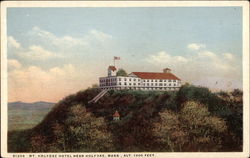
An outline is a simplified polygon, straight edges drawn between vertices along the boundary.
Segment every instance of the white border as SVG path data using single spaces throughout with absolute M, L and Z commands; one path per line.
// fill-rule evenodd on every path
M 24 155 L 27 157 L 31 154 L 15 153 L 7 153 L 7 96 L 8 92 L 7 91 L 7 34 L 6 11 L 8 7 L 206 7 L 218 7 L 235 6 L 242 7 L 243 15 L 243 80 L 243 100 L 244 104 L 243 109 L 243 121 L 244 125 L 243 134 L 243 152 L 189 152 L 173 153 L 163 152 L 159 153 L 155 152 L 146 152 L 141 154 L 153 154 L 157 157 L 164 158 L 169 157 L 173 158 L 178 157 L 188 157 L 186 158 L 201 157 L 211 158 L 217 157 L 221 158 L 223 157 L 227 158 L 248 157 L 249 155 L 249 3 L 246 1 L 71 1 L 73 2 L 65 1 L 33 1 L 35 2 L 27 1 L 6 1 L 1 3 L 1 157 L 12 157 L 19 154 Z M 82 153 L 61 153 L 64 155 L 84 154 Z M 43 153 L 31 153 L 36 157 L 40 154 L 45 154 Z M 53 155 L 58 153 L 47 153 L 44 155 Z M 117 153 L 115 154 L 123 155 L 123 153 Z M 109 154 L 107 153 L 98 153 L 101 154 Z M 135 153 L 129 153 L 132 155 Z

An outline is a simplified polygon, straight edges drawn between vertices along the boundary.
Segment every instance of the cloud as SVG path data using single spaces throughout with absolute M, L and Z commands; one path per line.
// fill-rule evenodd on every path
M 11 70 L 8 75 L 9 89 L 9 94 L 10 100 L 34 101 L 40 100 L 44 100 L 45 97 L 47 101 L 52 101 L 59 100 L 61 96 L 65 96 L 72 92 L 79 90 L 79 78 L 81 77 L 74 66 L 70 64 L 67 64 L 61 67 L 54 67 L 47 70 L 41 68 L 37 66 L 33 66 L 24 67 L 17 69 Z
M 12 59 L 8 59 L 8 68 L 13 69 L 11 68 L 17 69 L 21 68 L 22 65 L 21 64 L 18 60 Z
M 101 44 L 108 42 L 112 39 L 112 36 L 97 30 L 93 29 L 87 32 L 86 34 L 79 37 L 73 37 L 69 35 L 59 36 L 56 35 L 48 31 L 42 29 L 36 26 L 34 27 L 33 27 L 31 31 L 28 32 L 28 34 L 31 38 L 36 40 L 35 41 L 36 43 L 40 43 L 44 46 L 46 46 L 49 48 L 53 48 L 58 50 L 62 52 L 71 52 L 73 51 L 71 50 L 76 48 L 81 50 L 89 48 L 93 46 L 94 45 Z
M 67 35 L 60 37 L 50 32 L 39 28 L 40 27 L 34 26 L 27 34 L 27 39 L 33 40 L 28 42 L 31 43 L 34 45 L 40 45 L 44 48 L 51 51 L 53 50 L 54 51 L 62 53 L 69 53 L 73 52 L 70 50 L 74 47 L 84 47 L 88 44 L 85 41 L 79 38 L 73 37 Z
M 32 60 L 44 60 L 54 58 L 62 57 L 61 55 L 57 55 L 56 53 L 46 50 L 42 47 L 37 45 L 33 45 L 29 47 L 28 50 L 24 51 L 22 51 L 18 52 L 18 56 L 24 58 Z
M 54 58 L 60 58 L 64 56 L 59 52 L 55 52 L 47 50 L 46 49 L 39 45 L 32 45 L 27 48 L 22 47 L 22 45 L 21 44 L 17 42 L 15 38 L 11 36 L 9 36 L 8 39 L 8 47 L 11 49 L 8 49 L 8 54 L 14 55 L 14 59 L 15 57 L 19 57 L 24 58 L 30 60 L 44 60 Z M 14 48 L 16 49 L 13 49 Z
M 26 33 L 24 33 L 24 37 L 25 41 L 21 40 L 20 44 L 15 38 L 11 36 L 8 37 L 8 45 L 10 49 L 8 49 L 8 53 L 11 58 L 23 59 L 32 61 L 32 60 L 39 61 L 39 60 L 44 61 L 48 59 L 55 59 L 61 58 L 62 63 L 65 58 L 70 59 L 80 62 L 88 57 L 93 58 L 95 57 L 92 54 L 102 55 L 103 57 L 108 56 L 103 52 L 112 52 L 116 45 L 114 41 L 112 36 L 101 31 L 94 29 L 88 31 L 84 34 L 79 34 L 79 36 L 75 37 L 68 35 L 59 36 L 46 30 L 40 28 L 35 26 L 31 30 Z
M 230 53 L 223 53 L 224 58 L 228 60 L 233 60 L 234 59 L 234 55 Z
M 23 39 L 19 43 L 14 37 L 10 36 L 8 38 L 8 58 L 10 58 L 8 62 L 8 83 L 9 101 L 18 101 L 18 100 L 31 102 L 41 100 L 56 101 L 69 94 L 88 87 L 99 81 L 97 76 L 101 76 L 106 73 L 99 67 L 107 66 L 107 61 L 102 61 L 106 56 L 104 52 L 111 52 L 114 47 L 112 46 L 113 42 L 113 37 L 110 35 L 98 30 L 93 29 L 77 37 L 67 35 L 59 36 L 55 34 L 37 27 L 33 27 L 30 31 L 24 34 Z M 98 66 L 88 66 L 92 64 L 99 65 Z M 100 56 L 100 58 L 96 58 L 96 56 Z
M 203 48 L 206 48 L 206 45 L 198 43 L 190 43 L 192 44 L 188 44 L 187 48 L 191 50 L 199 50 Z
M 90 86 L 95 83 L 98 83 L 98 76 L 102 76 L 103 70 L 97 67 L 95 68 L 84 65 L 64 64 L 65 65 L 50 67 L 52 68 L 43 68 L 38 66 L 32 65 L 26 66 L 24 65 L 18 68 L 13 68 L 8 71 L 8 101 L 17 101 L 19 100 L 27 102 L 32 102 L 41 100 L 55 102 L 70 94 L 72 94 L 78 91 L 86 88 Z
M 183 82 L 190 82 L 197 85 L 207 86 L 214 89 L 242 88 L 242 74 L 241 60 L 230 53 L 217 53 L 207 50 L 200 50 L 194 54 L 186 56 L 179 56 L 171 55 L 163 51 L 152 54 L 146 57 L 145 61 L 151 64 L 148 69 L 152 69 L 152 67 L 158 70 L 167 67 L 171 68 L 175 74 L 181 78 Z M 220 80 L 219 84 L 214 85 L 216 79 Z M 233 83 L 229 87 L 227 82 Z M 225 82 L 222 82 L 223 78 Z
M 16 49 L 20 48 L 21 44 L 20 46 L 20 42 L 19 44 L 12 36 L 8 36 L 7 40 L 8 46 L 9 47 L 14 48 L 18 48 Z
M 182 56 L 172 56 L 164 51 L 160 51 L 162 52 L 159 52 L 155 54 L 149 56 L 146 60 L 151 63 L 156 64 L 154 63 L 160 64 L 158 63 L 165 64 L 167 63 L 171 65 L 175 63 L 184 63 L 188 62 L 188 59 Z
M 202 57 L 215 58 L 218 56 L 214 53 L 210 51 L 203 51 L 197 54 L 201 55 L 199 56 Z
M 113 38 L 111 35 L 107 34 L 97 30 L 93 29 L 92 30 L 91 29 L 85 39 L 88 39 L 92 37 L 93 38 L 97 39 L 98 41 L 105 42 L 107 40 L 109 40 Z

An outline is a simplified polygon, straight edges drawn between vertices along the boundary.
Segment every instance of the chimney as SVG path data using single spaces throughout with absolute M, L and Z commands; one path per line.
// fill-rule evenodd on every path
M 172 70 L 168 68 L 164 68 L 166 69 L 163 69 L 163 73 L 170 73 L 171 71 Z

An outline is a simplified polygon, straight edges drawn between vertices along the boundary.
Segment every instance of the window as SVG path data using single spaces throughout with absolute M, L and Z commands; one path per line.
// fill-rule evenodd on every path
M 136 81 L 136 79 L 133 80 Z
M 121 82 L 119 82 L 119 85 L 121 85 Z
M 163 85 L 166 86 L 166 84 Z
M 150 81 L 153 82 L 153 80 Z
M 154 85 L 157 86 L 157 83 Z
M 149 82 L 149 80 L 146 81 Z
M 159 86 L 162 86 L 162 83 L 160 83 Z
M 171 84 L 168 85 L 171 86 Z
M 121 78 L 119 78 L 119 81 L 121 81 Z
M 140 85 L 140 83 L 137 84 Z
M 136 83 L 133 84 L 136 85 Z
M 159 81 L 162 82 L 162 80 Z
M 140 81 L 140 79 L 137 80 Z
M 124 84 L 125 85 L 127 85 L 126 81 Z
M 128 80 L 131 81 L 131 79 Z
M 131 85 L 131 83 L 128 84 Z
M 127 81 L 126 77 L 125 79 L 124 77 L 124 81 Z
M 153 83 L 150 85 L 153 86 Z
M 166 80 L 163 81 L 166 82 Z
M 149 83 L 147 83 L 147 86 L 149 86 Z

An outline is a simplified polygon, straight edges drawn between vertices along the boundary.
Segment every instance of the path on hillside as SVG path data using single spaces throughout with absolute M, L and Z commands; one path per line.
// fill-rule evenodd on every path
M 87 103 L 91 104 L 89 103 L 95 103 L 101 98 L 109 91 L 105 89 L 103 90 L 96 96 L 91 100 Z

